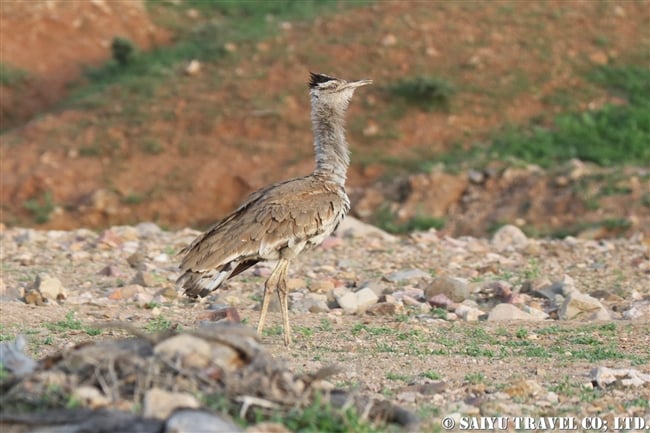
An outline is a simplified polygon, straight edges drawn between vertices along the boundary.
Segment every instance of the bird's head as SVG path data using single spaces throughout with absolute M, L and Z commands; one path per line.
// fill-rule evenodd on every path
M 356 88 L 366 85 L 371 84 L 373 80 L 368 80 L 348 81 L 332 77 L 324 74 L 310 73 L 310 80 L 309 85 L 311 98 L 314 103 L 325 104 L 335 108 L 346 108 Z

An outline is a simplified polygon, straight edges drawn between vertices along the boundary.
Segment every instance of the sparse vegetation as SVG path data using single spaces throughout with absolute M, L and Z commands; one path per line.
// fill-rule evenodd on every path
M 0 62 L 0 85 L 10 87 L 12 87 L 23 84 L 29 76 L 27 72 L 21 69 L 2 62 Z
M 449 80 L 443 78 L 432 76 L 418 76 L 410 78 L 403 79 L 388 89 L 392 95 L 402 98 L 408 103 L 426 111 L 440 110 L 447 111 L 450 109 L 452 96 L 455 92 L 455 88 Z
M 25 209 L 32 213 L 34 220 L 37 224 L 42 224 L 49 221 L 51 215 L 55 208 L 53 197 L 51 191 L 45 191 L 41 196 L 27 200 L 24 204 Z
M 420 214 L 414 216 L 405 222 L 399 222 L 396 215 L 391 210 L 388 206 L 383 206 L 376 211 L 373 219 L 374 224 L 386 231 L 390 233 L 399 234 L 409 233 L 415 231 L 425 231 L 432 228 L 437 229 L 442 229 L 446 223 L 446 219 L 444 218 L 433 217 Z

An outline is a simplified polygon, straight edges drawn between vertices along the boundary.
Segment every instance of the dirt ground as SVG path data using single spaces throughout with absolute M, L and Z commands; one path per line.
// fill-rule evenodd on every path
M 509 123 L 550 122 L 556 110 L 597 108 L 613 98 L 585 80 L 583 72 L 601 64 L 622 62 L 643 55 L 649 43 L 647 2 L 488 2 L 380 2 L 307 22 L 284 24 L 275 36 L 261 42 L 236 44 L 221 64 L 203 64 L 200 75 L 186 76 L 181 65 L 150 100 L 118 89 L 103 92 L 86 107 L 65 106 L 2 134 L 2 220 L 10 224 L 33 225 L 37 216 L 49 220 L 39 225 L 44 228 L 103 227 L 114 224 L 152 220 L 169 227 L 206 226 L 237 205 L 247 193 L 276 180 L 309 172 L 313 165 L 310 126 L 305 82 L 308 70 L 322 71 L 348 78 L 374 78 L 375 85 L 358 94 L 350 108 L 348 127 L 353 156 L 349 179 L 350 191 L 359 190 L 396 171 L 408 171 L 413 161 L 436 160 L 436 155 L 458 144 L 464 147 L 485 142 L 493 130 Z M 107 40 L 101 29 L 139 28 L 140 34 L 126 34 L 145 50 L 157 29 L 143 6 L 128 14 L 116 13 L 106 2 L 74 3 L 83 19 L 79 25 L 65 2 L 49 2 L 30 18 L 28 35 L 10 29 L 29 18 L 3 5 L 3 59 L 28 70 L 53 89 L 79 74 L 80 66 L 111 56 L 105 43 L 92 43 L 89 48 L 70 45 L 62 56 L 48 44 L 70 39 L 70 32 L 87 36 L 74 41 Z M 426 112 L 400 105 L 387 89 L 402 78 L 422 74 L 442 77 L 458 88 L 449 111 Z M 630 197 L 611 197 L 606 218 L 631 218 L 627 213 L 616 214 Z M 489 208 L 493 194 L 508 194 L 495 188 L 475 198 Z M 547 213 L 527 215 L 533 227 L 541 227 L 548 217 Z M 580 220 L 589 210 L 579 205 L 566 214 Z M 89 20 L 101 20 L 102 26 L 83 24 Z M 128 19 L 139 20 L 134 27 L 124 20 Z M 30 49 L 20 49 L 26 40 Z M 36 215 L 33 203 L 43 215 Z M 548 200 L 557 192 L 549 190 Z

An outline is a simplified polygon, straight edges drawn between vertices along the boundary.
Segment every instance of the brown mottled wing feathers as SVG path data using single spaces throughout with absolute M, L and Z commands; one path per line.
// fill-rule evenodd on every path
M 234 260 L 243 261 L 233 274 L 241 272 L 259 260 L 272 259 L 264 251 L 277 251 L 287 245 L 290 239 L 294 241 L 304 240 L 334 229 L 336 224 L 348 210 L 344 192 L 341 187 L 333 183 L 319 181 L 310 176 L 295 179 L 271 186 L 254 193 L 236 210 L 197 239 L 183 251 L 185 255 L 181 264 L 181 271 L 201 271 L 219 267 Z M 243 270 L 238 268 L 247 265 Z

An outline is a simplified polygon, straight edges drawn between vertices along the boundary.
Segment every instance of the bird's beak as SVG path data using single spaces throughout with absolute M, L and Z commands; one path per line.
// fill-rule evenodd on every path
M 372 80 L 366 79 L 362 80 L 348 82 L 346 87 L 353 88 L 361 87 L 362 86 L 372 84 Z

